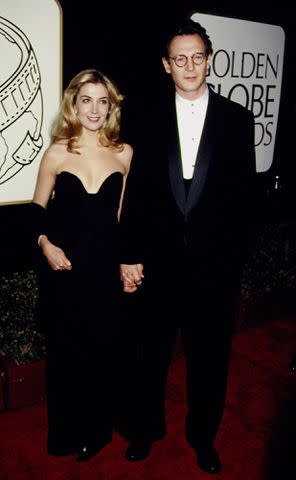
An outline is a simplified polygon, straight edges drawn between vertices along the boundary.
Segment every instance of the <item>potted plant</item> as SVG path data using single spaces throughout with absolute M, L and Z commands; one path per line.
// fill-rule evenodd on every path
M 6 408 L 15 408 L 45 399 L 45 344 L 44 335 L 38 321 L 37 309 L 38 305 L 38 285 L 36 272 L 32 270 L 19 272 L 7 273 L 0 275 L 0 344 L 2 371 L 4 394 L 4 401 Z
M 296 265 L 295 232 L 289 223 L 276 224 L 274 223 L 267 224 L 259 224 L 255 233 L 249 255 L 243 269 L 241 279 L 240 324 L 244 322 L 246 315 L 246 310 L 249 308 L 252 314 L 260 310 L 260 305 L 266 305 L 270 304 L 271 310 L 276 302 L 277 308 L 281 307 L 280 302 L 281 298 L 285 299 L 289 291 L 296 287 Z

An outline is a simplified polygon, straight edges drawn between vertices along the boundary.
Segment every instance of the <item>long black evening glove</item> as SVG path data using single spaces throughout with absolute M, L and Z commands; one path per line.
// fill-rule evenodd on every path
M 43 207 L 35 202 L 31 202 L 28 206 L 27 212 L 28 226 L 28 230 L 30 234 L 31 239 L 34 244 L 38 245 L 38 237 L 42 234 L 48 234 L 48 217 L 47 210 Z

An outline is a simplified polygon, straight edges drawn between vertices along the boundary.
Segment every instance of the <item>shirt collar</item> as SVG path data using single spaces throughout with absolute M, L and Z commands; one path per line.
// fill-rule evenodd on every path
M 175 93 L 176 104 L 180 106 L 185 105 L 183 106 L 190 105 L 199 106 L 206 105 L 208 101 L 209 94 L 208 87 L 206 87 L 206 89 L 203 95 L 194 100 L 190 100 L 186 99 L 179 95 L 177 91 Z

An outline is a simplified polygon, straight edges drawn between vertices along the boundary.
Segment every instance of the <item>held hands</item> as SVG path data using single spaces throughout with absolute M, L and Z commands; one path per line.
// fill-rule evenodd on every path
M 44 255 L 47 259 L 50 266 L 53 270 L 71 270 L 72 268 L 71 262 L 67 258 L 64 253 L 62 249 L 58 247 L 51 243 L 45 235 L 43 235 L 40 241 L 40 246 Z
M 135 292 L 142 283 L 142 279 L 144 278 L 143 271 L 143 264 L 126 265 L 128 264 L 120 264 L 120 277 L 123 284 L 123 290 L 127 293 L 131 293 Z

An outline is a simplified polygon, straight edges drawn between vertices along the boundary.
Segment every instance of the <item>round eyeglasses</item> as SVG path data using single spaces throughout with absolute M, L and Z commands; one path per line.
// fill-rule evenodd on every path
M 195 65 L 201 65 L 206 57 L 206 53 L 194 53 L 194 54 L 188 57 L 187 55 L 182 54 L 172 57 L 168 57 L 173 60 L 177 67 L 183 67 L 187 65 L 189 57 Z

